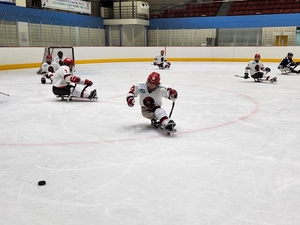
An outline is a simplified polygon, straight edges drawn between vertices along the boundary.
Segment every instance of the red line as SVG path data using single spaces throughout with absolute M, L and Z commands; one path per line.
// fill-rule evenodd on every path
M 131 138 L 106 140 L 96 141 L 75 142 L 55 143 L 0 143 L 0 146 L 25 146 L 23 147 L 32 146 L 61 146 L 78 145 L 97 144 L 104 143 L 125 142 L 140 140 L 146 139 L 150 139 L 158 137 L 162 137 L 161 133 L 160 135 L 155 135 L 144 137 Z M 212 88 L 210 89 L 215 89 L 220 91 L 229 92 L 235 94 L 237 94 L 249 100 L 254 104 L 254 108 L 251 112 L 246 115 L 234 120 L 224 123 L 217 125 L 207 127 L 193 130 L 179 132 L 176 134 L 181 135 L 188 134 L 197 132 L 201 132 L 215 129 L 234 124 L 240 121 L 246 120 L 247 119 L 251 117 L 258 112 L 259 108 L 259 105 L 257 101 L 251 97 L 247 95 L 238 93 L 232 91 L 216 89 L 217 88 Z M 185 85 L 188 86 L 196 86 L 194 85 Z
M 258 112 L 259 108 L 259 105 L 256 100 L 247 95 L 239 94 L 240 95 L 247 98 L 253 102 L 255 106 L 255 108 L 248 114 L 244 116 L 234 120 L 221 124 L 204 128 L 189 131 L 181 132 L 179 133 L 181 134 L 186 134 L 194 132 L 198 132 L 210 130 L 223 127 L 226 126 L 245 120 L 249 118 Z M 234 93 L 233 91 L 232 93 Z

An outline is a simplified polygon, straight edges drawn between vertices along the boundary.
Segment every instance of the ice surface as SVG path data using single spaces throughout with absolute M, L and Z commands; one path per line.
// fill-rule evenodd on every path
M 77 74 L 93 81 L 99 96 L 98 102 L 63 102 L 53 96 L 50 84 L 42 85 L 35 69 L 0 72 L 0 91 L 10 93 L 10 97 L 0 96 L 0 224 L 7 225 L 140 225 L 271 225 L 300 225 L 300 75 L 278 75 L 277 64 L 267 63 L 272 69 L 271 75 L 277 75 L 278 84 L 259 83 L 234 77 L 236 73 L 243 75 L 246 63 L 179 63 L 173 62 L 171 70 L 160 71 L 163 83 L 177 89 L 179 95 L 173 114 L 178 132 L 171 138 L 150 126 L 150 122 L 141 116 L 139 105 L 129 109 L 125 101 L 126 93 L 132 85 L 145 79 L 155 68 L 148 63 L 123 63 L 76 65 Z M 163 106 L 169 113 L 171 102 L 166 99 Z M 36 184 L 40 180 L 46 180 L 48 185 L 40 187 Z

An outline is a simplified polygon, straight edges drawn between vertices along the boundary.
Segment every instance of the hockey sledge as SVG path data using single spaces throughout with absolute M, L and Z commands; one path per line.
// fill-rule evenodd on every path
M 174 128 L 171 130 L 173 131 L 167 130 L 161 126 L 160 126 L 159 122 L 155 120 L 151 120 L 151 125 L 157 129 L 163 132 L 164 133 L 169 134 L 167 135 L 172 136 L 178 131 Z
M 281 71 L 281 75 L 288 75 L 292 72 L 289 71 Z
M 171 63 L 167 62 L 167 64 L 164 68 L 164 66 L 159 66 L 160 64 L 151 63 L 151 65 L 159 67 L 157 68 L 161 70 L 170 69 Z
M 164 67 L 166 68 L 162 67 L 157 67 L 160 69 L 158 70 L 163 70 L 170 69 L 170 67 Z
M 97 101 L 98 99 L 97 92 L 96 94 L 96 89 L 95 89 L 90 93 L 94 92 L 94 97 L 92 98 L 81 98 L 73 96 L 73 93 L 77 85 L 76 83 L 74 87 L 73 86 L 73 91 L 68 95 L 56 95 L 57 98 L 61 98 L 61 101 L 65 101 L 67 102 L 75 100 L 78 101 Z M 82 94 L 85 91 L 88 86 L 87 84 L 82 90 Z
M 274 77 L 269 80 L 261 79 L 254 79 L 254 82 L 260 83 L 263 82 L 273 83 L 277 83 L 277 77 Z M 244 76 L 238 75 L 236 74 L 233 76 L 245 79 Z M 252 78 L 250 77 L 246 79 Z
M 56 98 L 60 98 L 62 102 L 63 101 L 67 101 L 65 102 L 74 101 L 97 101 L 98 99 L 98 97 L 92 98 L 94 99 L 84 98 L 79 98 L 74 96 L 64 95 L 56 95 Z

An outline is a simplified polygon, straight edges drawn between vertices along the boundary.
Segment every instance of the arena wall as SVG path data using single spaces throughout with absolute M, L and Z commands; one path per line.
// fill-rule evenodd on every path
M 100 63 L 123 62 L 149 62 L 149 64 L 153 61 L 153 57 L 158 54 L 161 49 L 165 49 L 170 62 L 179 61 L 202 61 L 213 62 L 217 61 L 230 62 L 246 62 L 253 58 L 255 53 L 260 53 L 264 62 L 279 62 L 289 51 L 293 52 L 295 56 L 295 60 L 300 60 L 300 47 L 290 46 L 286 46 L 282 47 L 74 47 L 76 64 Z M 0 70 L 31 68 L 36 68 L 40 66 L 44 53 L 44 47 L 16 47 L 14 48 L 8 47 L 6 48 L 0 48 Z

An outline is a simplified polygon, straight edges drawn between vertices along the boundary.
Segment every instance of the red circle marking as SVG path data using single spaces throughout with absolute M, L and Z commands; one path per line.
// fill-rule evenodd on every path
M 103 143 L 124 142 L 135 141 L 137 140 L 150 139 L 158 137 L 162 137 L 162 135 L 151 135 L 153 136 L 139 137 L 135 138 L 115 139 L 110 140 L 92 141 L 76 142 L 54 143 L 0 143 L 0 146 L 25 146 L 23 147 L 32 146 L 62 146 L 77 145 L 98 144 Z M 251 101 L 254 105 L 254 109 L 249 113 L 248 114 L 233 120 L 220 124 L 203 128 L 185 131 L 177 132 L 177 134 L 186 134 L 205 131 L 211 130 L 219 128 L 237 123 L 237 122 L 245 120 L 251 117 L 258 112 L 259 108 L 259 105 L 257 101 L 253 98 L 247 95 L 227 90 L 218 89 L 214 88 L 209 88 L 212 89 L 227 92 L 239 95 Z M 196 86 L 194 85 L 185 85 L 188 86 Z

